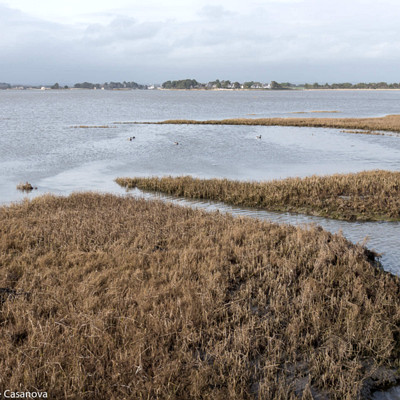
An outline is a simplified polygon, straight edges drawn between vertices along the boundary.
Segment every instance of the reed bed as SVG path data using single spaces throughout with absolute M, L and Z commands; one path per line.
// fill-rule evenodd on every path
M 53 399 L 304 399 L 363 399 L 369 397 L 372 389 L 394 384 L 399 375 L 400 345 L 400 279 L 380 269 L 373 254 L 361 246 L 352 244 L 340 235 L 334 235 L 316 227 L 300 228 L 190 209 L 159 202 L 87 193 L 64 197 L 46 196 L 0 208 L 0 282 L 2 298 L 0 305 L 0 388 L 22 391 L 47 391 Z
M 188 176 L 181 177 L 119 178 L 115 180 L 118 184 L 128 189 L 136 187 L 143 190 L 152 190 L 183 197 L 214 200 L 234 205 L 260 208 L 271 211 L 300 213 L 350 221 L 359 220 L 379 220 L 396 221 L 400 220 L 400 172 L 394 172 L 379 170 L 348 174 L 337 174 L 330 176 L 315 176 L 303 178 L 291 178 L 262 182 L 247 182 L 224 179 L 199 179 Z
M 227 125 L 249 125 L 272 126 L 286 126 L 309 127 L 314 127 L 359 130 L 374 131 L 385 131 L 400 132 L 400 115 L 388 115 L 384 117 L 370 118 L 250 118 L 244 118 L 217 120 L 207 120 L 203 121 L 195 120 L 168 120 L 160 122 L 145 122 L 148 124 L 184 124 Z

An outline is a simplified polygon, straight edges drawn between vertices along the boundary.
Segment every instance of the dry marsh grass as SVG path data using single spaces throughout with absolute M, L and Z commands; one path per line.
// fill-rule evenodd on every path
M 115 179 L 118 184 L 129 189 L 137 186 L 139 189 L 157 191 L 183 197 L 213 200 L 235 205 L 260 208 L 272 211 L 301 213 L 315 215 L 344 220 L 400 220 L 400 172 L 376 170 L 350 174 L 337 174 L 330 176 L 315 176 L 303 178 L 291 178 L 262 182 L 252 182 L 234 181 L 226 179 L 200 179 L 187 176 L 181 177 L 121 178 Z
M 0 387 L 22 390 L 46 390 L 53 399 L 308 399 L 312 398 L 347 399 L 369 398 L 371 388 L 393 384 L 399 375 L 400 344 L 400 280 L 378 268 L 373 255 L 362 247 L 316 227 L 299 228 L 189 209 L 158 202 L 87 193 L 61 197 L 46 196 L 0 208 L 0 284 L 5 294 L 0 306 L 0 371 Z M 10 293 L 30 293 L 12 297 Z
M 244 118 L 217 120 L 208 120 L 204 121 L 192 120 L 168 120 L 157 123 L 159 124 L 195 124 L 218 125 L 249 125 L 272 126 L 286 126 L 309 127 L 316 127 L 357 130 L 378 131 L 385 131 L 400 132 L 400 115 L 388 115 L 384 117 L 370 118 L 254 118 L 250 119 Z M 145 122 L 152 124 L 155 122 Z
M 16 186 L 17 190 L 28 192 L 32 191 L 33 190 L 38 188 L 32 186 L 29 182 L 24 182 L 26 183 L 20 183 Z

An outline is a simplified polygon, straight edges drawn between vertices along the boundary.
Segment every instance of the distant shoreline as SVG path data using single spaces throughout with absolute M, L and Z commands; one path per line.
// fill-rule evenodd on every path
M 296 90 L 307 91 L 400 91 L 400 88 L 379 88 L 375 89 L 371 88 L 336 88 L 334 89 L 298 89 Z
M 287 92 L 320 91 L 328 92 L 335 91 L 400 91 L 400 88 L 379 88 L 375 89 L 371 88 L 342 88 L 326 89 L 322 88 L 314 89 L 297 88 L 293 89 L 289 88 L 279 89 L 262 89 L 264 88 L 251 89 L 237 88 L 239 89 L 216 88 L 212 88 L 208 89 L 204 88 L 184 89 L 163 88 L 147 89 L 137 89 L 125 88 L 105 89 L 79 88 L 67 88 L 51 89 L 49 86 L 44 89 L 31 87 L 24 88 L 11 88 L 1 89 L 0 91 L 49 91 L 91 91 L 95 90 L 100 91 L 139 91 L 170 91 L 179 92 L 183 91 L 185 92 L 189 91 L 196 92 L 200 91 L 205 92 L 211 91 L 214 92 L 235 92 L 239 91 L 254 92 Z

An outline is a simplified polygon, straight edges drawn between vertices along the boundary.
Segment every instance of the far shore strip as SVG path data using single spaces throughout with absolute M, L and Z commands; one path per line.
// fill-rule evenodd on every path
M 363 130 L 363 133 L 375 134 L 379 131 L 400 132 L 400 115 L 388 115 L 384 117 L 366 118 L 240 118 L 216 120 L 186 120 L 182 119 L 168 120 L 157 122 L 115 122 L 115 124 L 173 124 L 208 125 L 241 125 L 264 126 L 289 126 L 306 127 L 327 128 L 359 130 Z

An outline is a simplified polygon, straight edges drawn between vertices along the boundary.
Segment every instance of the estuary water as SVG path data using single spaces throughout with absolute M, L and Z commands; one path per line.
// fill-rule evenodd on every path
M 206 178 L 226 178 L 244 180 L 265 180 L 289 177 L 353 172 L 376 169 L 400 170 L 400 136 L 353 135 L 332 129 L 283 127 L 170 125 L 139 125 L 122 123 L 137 121 L 159 121 L 167 119 L 201 119 L 284 117 L 372 117 L 400 113 L 400 91 L 157 91 L 110 91 L 90 90 L 14 91 L 0 91 L 0 205 L 47 193 L 66 195 L 74 191 L 91 190 L 124 194 L 124 190 L 113 181 L 120 176 L 187 175 Z M 352 223 L 285 213 L 274 213 L 229 206 L 212 202 L 192 201 L 145 193 L 135 190 L 130 195 L 160 198 L 186 205 L 292 224 L 315 223 L 332 232 L 341 232 L 352 242 L 362 242 L 367 237 L 367 247 L 381 253 L 383 268 L 400 275 L 400 224 L 384 222 Z M 15 185 L 26 180 L 38 188 L 30 194 L 18 192 Z M 375 399 L 400 399 L 400 388 L 395 388 L 391 392 L 376 394 Z
M 204 119 L 272 117 L 366 117 L 400 113 L 400 91 L 143 91 L 60 90 L 44 91 L 34 90 L 20 91 L 0 91 L 0 205 L 49 192 L 64 195 L 76 191 L 91 190 L 124 194 L 124 190 L 113 181 L 119 176 L 188 175 L 207 178 L 213 177 L 246 180 L 265 180 L 289 177 L 352 172 L 375 169 L 400 170 L 400 136 L 355 135 L 332 129 L 285 127 L 166 125 L 139 125 L 126 123 L 134 121 L 158 121 L 168 119 Z M 290 214 L 277 214 L 198 202 L 196 206 L 214 209 L 219 208 L 229 212 L 293 224 L 316 223 L 333 232 L 341 230 L 346 237 L 354 242 L 361 242 L 368 236 L 367 246 L 382 254 L 382 263 L 387 270 L 400 275 L 400 223 L 350 223 Z M 30 194 L 17 192 L 16 184 L 28 181 L 38 188 Z

